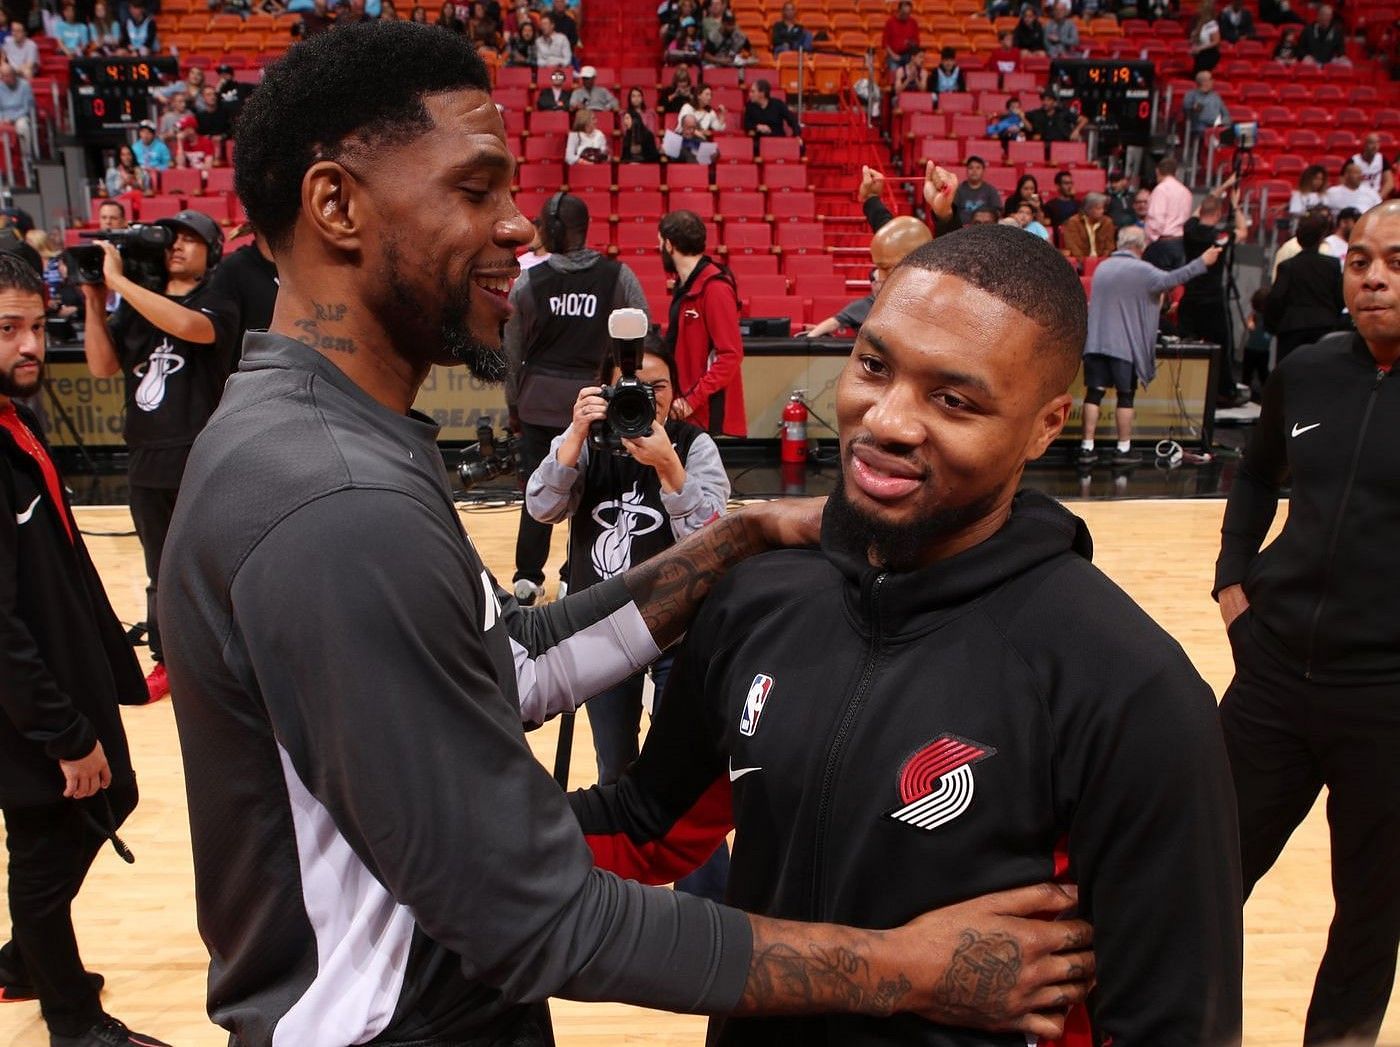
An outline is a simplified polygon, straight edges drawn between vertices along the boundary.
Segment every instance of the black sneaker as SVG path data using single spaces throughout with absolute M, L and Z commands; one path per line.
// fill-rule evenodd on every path
M 1128 467 L 1137 466 L 1143 464 L 1144 459 L 1141 453 L 1130 449 L 1126 451 L 1115 450 L 1112 460 L 1112 464 L 1116 467 Z
M 101 1021 L 86 1032 L 75 1036 L 50 1035 L 50 1047 L 172 1047 L 172 1045 L 148 1035 L 132 1031 L 122 1021 L 105 1014 Z
M 4 971 L 0 969 L 0 1003 L 26 1002 L 36 1000 L 39 996 L 33 985 L 25 981 L 16 979 Z M 102 992 L 106 979 L 100 974 L 88 971 L 87 976 L 95 991 Z
M 141 621 L 133 624 L 126 632 L 126 637 L 129 644 L 133 646 L 147 646 L 149 628 L 147 622 Z
M 1075 459 L 1075 464 L 1079 466 L 1091 466 L 1098 461 L 1098 456 L 1095 450 L 1091 449 L 1086 449 L 1081 447 Z

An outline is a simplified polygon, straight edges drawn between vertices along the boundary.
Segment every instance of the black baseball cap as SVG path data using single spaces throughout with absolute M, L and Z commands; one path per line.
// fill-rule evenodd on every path
M 187 208 L 168 218 L 160 219 L 151 224 L 190 232 L 204 241 L 209 251 L 209 262 L 210 266 L 216 263 L 221 255 L 224 239 L 223 233 L 217 222 L 205 213 Z

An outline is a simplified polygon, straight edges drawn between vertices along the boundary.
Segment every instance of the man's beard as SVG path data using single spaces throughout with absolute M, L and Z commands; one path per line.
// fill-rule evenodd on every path
M 32 379 L 25 383 L 18 382 L 15 377 L 15 369 L 19 364 L 7 371 L 0 371 L 0 396 L 23 398 L 31 396 L 40 389 L 43 376 L 43 365 L 41 362 Z M 29 362 L 21 360 L 20 363 Z
M 678 275 L 678 270 L 673 255 L 664 249 L 660 252 L 663 269 L 668 275 Z
M 998 492 L 992 491 L 963 506 L 934 506 L 922 517 L 906 522 L 892 522 L 864 512 L 849 500 L 844 478 L 836 484 L 829 498 L 827 520 L 840 544 L 853 546 L 869 553 L 880 566 L 896 572 L 910 571 L 923 566 L 930 549 L 943 540 L 961 531 L 990 512 L 998 498 Z

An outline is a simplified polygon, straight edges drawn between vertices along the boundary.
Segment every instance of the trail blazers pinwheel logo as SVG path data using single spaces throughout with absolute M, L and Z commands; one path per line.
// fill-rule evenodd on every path
M 973 765 L 997 753 L 994 748 L 950 734 L 945 734 L 917 751 L 906 760 L 899 773 L 899 791 L 902 805 L 888 813 L 892 819 L 924 830 L 931 831 L 957 818 L 970 807 L 974 793 Z

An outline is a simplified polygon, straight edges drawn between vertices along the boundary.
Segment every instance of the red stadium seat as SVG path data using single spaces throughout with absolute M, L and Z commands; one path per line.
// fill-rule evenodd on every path
M 703 83 L 714 88 L 738 88 L 742 86 L 740 78 L 740 70 L 735 68 L 711 67 L 704 70 L 703 75 Z
M 965 77 L 968 90 L 975 93 L 982 92 L 1000 92 L 1001 87 L 999 74 L 995 71 L 966 72 Z
M 797 139 L 789 137 L 777 137 L 766 136 L 760 139 L 759 158 L 766 162 L 801 161 L 801 145 Z
M 749 298 L 748 315 L 752 317 L 785 317 L 797 323 L 803 323 L 804 303 L 800 298 L 791 297 L 786 294 L 774 295 L 755 295 Z
M 497 69 L 495 75 L 496 90 L 492 97 L 498 96 L 500 89 L 505 88 L 519 88 L 528 89 L 532 87 L 534 82 L 534 68 L 519 66 L 505 66 Z
M 807 297 L 835 297 L 847 295 L 845 276 L 838 274 L 806 276 L 797 281 L 795 292 Z
M 638 190 L 618 194 L 616 213 L 620 223 L 639 222 L 655 224 L 666 211 L 663 202 L 662 193 L 658 190 Z
M 772 275 L 745 275 L 737 280 L 741 294 L 751 296 L 756 295 L 779 296 L 788 294 L 788 279 L 782 275 L 774 274 Z M 774 257 L 768 255 L 751 257 Z
M 577 164 L 567 169 L 567 181 L 570 191 L 576 193 L 592 190 L 610 191 L 612 183 L 612 174 L 610 164 Z
M 936 107 L 939 112 L 955 114 L 975 112 L 975 98 L 970 92 L 946 92 L 939 95 Z
M 904 114 L 932 113 L 935 107 L 933 95 L 929 93 L 906 93 L 899 96 L 897 102 L 897 112 Z
M 1006 161 L 1011 164 L 1043 164 L 1046 160 L 1046 148 L 1045 143 L 1038 141 L 1011 141 L 1008 145 Z
M 185 196 L 197 196 L 204 192 L 203 172 L 199 169 L 183 168 L 173 168 L 159 172 L 160 192 Z
M 1107 180 L 1105 171 L 1101 168 L 1094 166 L 1092 167 L 1082 167 L 1072 170 L 1075 181 L 1075 187 L 1078 192 L 1105 192 Z
M 766 187 L 769 192 L 783 192 L 808 189 L 809 175 L 807 165 L 800 163 L 770 164 L 764 168 L 763 175 Z
M 170 195 L 155 195 L 141 199 L 139 210 L 139 217 L 144 223 L 172 217 L 184 208 L 184 202 L 181 197 Z
M 611 193 L 606 189 L 601 190 L 587 190 L 570 193 L 583 202 L 588 209 L 591 225 L 606 224 L 607 217 L 613 212 Z
M 668 196 L 668 206 L 670 211 L 687 210 L 694 212 L 703 220 L 710 221 L 715 217 L 716 211 L 713 194 L 708 191 L 673 191 Z
M 938 164 L 945 166 L 956 163 L 961 159 L 962 151 L 960 143 L 953 138 L 925 138 L 920 142 L 916 155 L 920 163 L 931 160 Z
M 661 169 L 657 164 L 639 163 L 619 164 L 617 172 L 617 185 L 620 192 L 647 190 L 661 190 Z
M 772 240 L 772 229 L 764 222 L 726 222 L 723 231 L 723 243 L 730 253 L 741 252 L 766 252 L 770 248 Z
M 857 296 L 844 294 L 839 296 L 832 295 L 816 296 L 805 299 L 806 307 L 807 323 L 814 324 L 818 323 L 841 312 Z
M 567 135 L 571 128 L 571 122 L 570 115 L 566 112 L 558 110 L 544 110 L 531 113 L 529 119 L 529 131 L 535 135 L 546 134 Z
M 620 250 L 642 250 L 656 252 L 658 248 L 658 236 L 655 224 L 642 222 L 620 222 L 617 227 L 615 242 Z
M 952 137 L 962 139 L 985 136 L 987 124 L 987 120 L 982 116 L 975 114 L 954 114 L 950 120 L 950 133 Z
M 547 191 L 539 190 L 519 191 L 515 197 L 515 204 L 525 216 L 533 221 L 541 215 L 554 190 Z
M 791 191 L 770 194 L 768 202 L 768 212 L 777 222 L 809 221 L 816 217 L 816 193 L 805 191 Z
M 757 191 L 761 185 L 759 164 L 753 163 L 737 163 L 726 166 L 723 171 L 721 188 L 725 191 L 740 190 Z
M 537 190 L 557 191 L 564 181 L 564 165 L 558 163 L 536 162 L 522 165 L 518 170 L 519 187 L 522 191 Z
M 818 222 L 778 223 L 775 232 L 777 245 L 787 254 L 800 253 L 815 253 L 824 255 L 824 233 L 822 224 Z
M 531 135 L 524 143 L 524 158 L 527 163 L 542 161 L 558 161 L 563 159 L 565 148 L 565 140 L 563 136 L 550 135 L 536 136 Z
M 710 170 L 703 165 L 674 163 L 666 166 L 666 184 L 670 191 L 696 189 L 709 191 L 710 186 Z
M 777 256 L 771 255 L 746 255 L 736 260 L 735 264 L 731 267 L 735 275 L 741 282 L 751 277 L 779 276 L 779 260 Z
M 717 212 L 725 221 L 762 220 L 766 214 L 763 194 L 756 191 L 738 190 L 725 190 L 720 191 Z
M 820 253 L 789 253 L 785 251 L 782 256 L 783 272 L 794 282 L 814 276 L 825 277 L 833 275 L 833 263 L 830 256 Z
M 1049 161 L 1052 165 L 1061 166 L 1081 165 L 1088 162 L 1087 145 L 1083 142 L 1050 142 Z
M 983 138 L 969 138 L 963 142 L 961 149 L 961 159 L 965 162 L 970 156 L 977 156 L 989 163 L 995 163 L 1001 156 L 1001 146 L 999 140 Z

